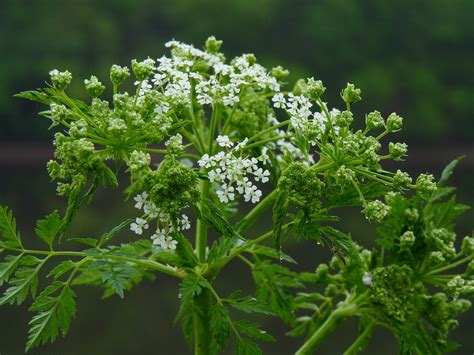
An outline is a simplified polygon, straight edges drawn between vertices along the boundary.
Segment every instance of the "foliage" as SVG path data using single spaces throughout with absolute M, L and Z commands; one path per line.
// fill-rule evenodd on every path
M 406 144 L 388 142 L 388 154 L 382 153 L 385 136 L 400 130 L 404 119 L 393 112 L 385 120 L 377 110 L 366 115 L 363 129 L 351 126 L 358 119 L 351 107 L 363 97 L 360 89 L 349 83 L 341 92 L 343 110 L 328 107 L 322 98 L 326 89 L 321 81 L 310 78 L 298 80 L 292 91 L 281 90 L 288 72 L 282 68 L 264 69 L 253 54 L 243 54 L 228 62 L 219 50 L 222 42 L 210 36 L 202 50 L 174 40 L 167 43 L 172 56 L 131 62 L 131 69 L 115 65 L 111 67 L 112 101 L 101 99 L 105 86 L 94 76 L 84 81 L 86 92 L 92 97 L 88 103 L 70 98 L 65 90 L 73 81 L 71 73 L 52 70 L 47 87 L 17 95 L 50 106 L 40 114 L 62 129 L 55 136 L 55 159 L 47 164 L 52 180 L 57 181 L 57 193 L 67 198 L 65 215 L 55 211 L 37 223 L 35 232 L 49 249 L 25 249 L 11 211 L 5 207 L 0 208 L 0 252 L 7 254 L 0 266 L 0 284 L 8 283 L 0 304 L 22 304 L 31 295 L 33 303 L 29 310 L 37 313 L 31 322 L 26 351 L 67 333 L 76 311 L 75 288 L 81 284 L 104 288 L 104 297 L 123 296 L 135 285 L 159 272 L 178 278 L 180 307 L 176 320 L 182 322 L 185 338 L 194 344 L 196 354 L 218 354 L 228 348 L 232 335 L 236 354 L 261 354 L 260 341 L 275 341 L 260 325 L 235 314 L 277 316 L 291 328 L 290 335 L 307 337 L 297 354 L 311 354 L 330 332 L 347 317 L 359 316 L 361 333 L 348 352 L 358 352 L 366 345 L 374 327 L 385 326 L 396 335 L 404 353 L 443 353 L 454 348 L 447 335 L 457 324 L 456 317 L 470 307 L 467 298 L 474 293 L 471 265 L 465 273 L 444 274 L 448 270 L 472 261 L 474 253 L 473 240 L 467 236 L 457 251 L 454 219 L 469 208 L 456 202 L 453 188 L 444 186 L 460 158 L 447 167 L 437 184 L 431 174 L 420 174 L 414 184 L 407 172 L 383 170 L 384 160 L 400 160 L 406 153 Z M 127 172 L 130 183 L 123 189 L 140 213 L 97 237 L 70 238 L 68 230 L 78 210 L 93 199 L 100 186 L 118 187 L 117 174 Z M 348 234 L 337 229 L 338 209 L 351 206 L 359 208 L 369 222 L 381 223 L 374 251 L 365 250 Z M 334 256 L 329 265 L 319 264 L 314 272 L 297 272 L 291 267 L 296 261 L 282 251 L 287 239 L 303 240 L 317 247 L 325 245 Z M 235 259 L 248 266 L 255 283 L 255 294 L 242 296 L 238 290 L 225 298 L 214 288 L 222 270 Z M 249 231 L 272 208 L 274 228 L 257 237 Z M 45 279 L 53 281 L 38 294 L 43 267 L 59 257 L 67 258 L 54 266 Z M 132 71 L 136 79 L 134 93 L 120 90 Z M 61 250 L 61 238 L 77 243 L 79 250 Z M 244 203 L 255 205 L 243 218 L 237 213 Z M 120 233 L 128 238 L 121 245 L 113 239 Z M 264 197 L 264 186 L 271 186 L 272 191 Z M 218 236 L 212 245 L 210 229 Z M 195 226 L 194 245 L 189 232 Z M 265 244 L 273 238 L 274 246 Z

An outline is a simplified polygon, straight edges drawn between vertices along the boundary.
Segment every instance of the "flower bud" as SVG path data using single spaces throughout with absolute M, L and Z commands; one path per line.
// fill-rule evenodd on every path
M 306 96 L 311 99 L 316 100 L 320 98 L 322 96 L 326 89 L 323 84 L 321 80 L 316 80 L 315 81 L 313 77 L 307 79 L 302 88 L 302 94 Z
M 221 40 L 217 40 L 214 36 L 210 36 L 206 41 L 205 43 L 205 47 L 208 53 L 213 54 L 217 54 L 219 51 L 222 45 L 223 41 Z
M 368 129 L 374 129 L 378 128 L 383 127 L 384 123 L 384 121 L 379 111 L 374 111 L 366 115 L 366 125 Z
M 394 187 L 405 187 L 413 182 L 412 181 L 412 180 L 408 173 L 404 172 L 400 171 L 402 170 L 397 170 L 396 174 L 393 177 L 393 183 Z
M 152 58 L 148 58 L 139 63 L 138 61 L 134 59 L 131 63 L 132 67 L 132 70 L 134 74 L 139 81 L 141 81 L 149 77 L 155 68 L 155 62 Z
M 271 69 L 270 75 L 274 77 L 279 81 L 282 81 L 286 79 L 289 75 L 289 71 L 280 66 L 278 66 Z
M 390 211 L 390 207 L 386 205 L 382 202 L 378 200 L 374 200 L 367 203 L 366 207 L 364 208 L 363 212 L 366 216 L 367 220 L 371 221 L 370 222 L 374 221 L 376 222 L 380 222 L 388 215 Z
M 347 85 L 345 89 L 341 92 L 341 96 L 346 103 L 349 104 L 356 102 L 361 100 L 361 90 L 350 83 L 347 83 Z
M 472 237 L 466 236 L 463 240 L 461 250 L 462 253 L 467 256 L 472 256 L 470 255 L 474 254 L 474 237 Z
M 436 191 L 437 187 L 436 182 L 435 184 L 433 175 L 429 174 L 420 174 L 417 179 L 416 182 L 415 187 L 417 191 L 423 194 L 423 193 L 427 193 L 428 194 L 433 192 Z
M 96 76 L 92 75 L 90 79 L 85 79 L 84 82 L 86 90 L 91 97 L 96 98 L 100 96 L 103 92 L 105 90 L 105 86 L 100 82 Z
M 130 73 L 128 68 L 126 67 L 122 67 L 114 64 L 111 68 L 110 73 L 110 78 L 112 83 L 116 86 L 117 86 L 123 82 L 126 78 L 130 76 Z
M 51 82 L 56 89 L 60 90 L 64 90 L 70 83 L 72 79 L 72 74 L 68 71 L 61 72 L 56 69 L 49 71 L 50 79 L 51 77 Z
M 367 272 L 365 272 L 362 278 L 362 281 L 365 286 L 369 287 L 373 287 L 372 278 L 372 277 L 371 273 Z
M 415 238 L 416 240 L 414 233 L 411 231 L 407 231 L 401 236 L 400 237 L 400 248 L 403 249 L 409 249 L 415 242 Z
M 402 157 L 406 156 L 407 152 L 407 144 L 398 142 L 396 143 L 390 142 L 389 145 L 389 152 L 391 157 L 395 160 L 401 160 Z
M 395 113 L 391 113 L 387 119 L 386 126 L 387 126 L 387 130 L 391 132 L 400 130 L 402 126 L 403 122 L 403 118 L 399 116 Z

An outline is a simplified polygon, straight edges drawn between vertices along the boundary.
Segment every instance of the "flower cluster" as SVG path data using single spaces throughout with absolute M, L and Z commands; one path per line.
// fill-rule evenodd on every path
M 227 150 L 212 156 L 204 154 L 198 162 L 199 166 L 208 170 L 207 176 L 210 182 L 219 184 L 220 188 L 217 192 L 217 196 L 222 203 L 227 203 L 230 201 L 234 201 L 236 193 L 243 195 L 245 201 L 255 203 L 261 200 L 262 192 L 253 182 L 266 183 L 269 179 L 270 172 L 257 165 L 265 160 L 264 154 L 257 158 L 253 157 L 243 157 L 243 150 L 247 142 L 246 140 L 235 145 L 227 136 L 219 136 L 217 139 L 218 144 Z
M 153 244 L 159 246 L 163 249 L 175 250 L 178 242 L 169 235 L 175 232 L 175 225 L 179 231 L 189 230 L 191 226 L 189 218 L 184 214 L 174 222 L 170 214 L 162 210 L 154 203 L 148 199 L 149 196 L 147 192 L 143 192 L 134 197 L 136 209 L 143 210 L 144 214 L 142 217 L 138 217 L 130 226 L 131 230 L 138 235 L 142 235 L 144 231 L 149 228 L 149 224 L 152 220 L 156 220 L 158 227 L 155 233 L 151 237 Z

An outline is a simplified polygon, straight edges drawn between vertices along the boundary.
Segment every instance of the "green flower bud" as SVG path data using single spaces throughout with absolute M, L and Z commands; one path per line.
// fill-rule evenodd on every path
M 342 112 L 336 115 L 335 120 L 336 125 L 342 128 L 343 127 L 349 127 L 353 121 L 353 114 L 349 111 L 342 111 Z
M 401 160 L 402 157 L 406 156 L 407 152 L 407 145 L 408 144 L 396 142 L 398 143 L 389 142 L 389 152 L 391 157 L 395 160 Z
M 347 83 L 347 85 L 345 89 L 341 92 L 341 96 L 346 103 L 349 104 L 356 102 L 361 100 L 361 90 L 350 83 Z
M 400 237 L 400 248 L 403 249 L 409 249 L 415 242 L 415 238 L 416 240 L 414 233 L 411 231 L 407 231 L 401 236 Z
M 409 175 L 409 174 L 398 169 L 396 173 L 393 177 L 393 186 L 397 188 L 400 187 L 405 187 L 412 183 L 412 179 Z
M 445 259 L 442 252 L 438 251 L 433 251 L 435 252 L 431 252 L 428 256 L 428 263 L 431 265 L 436 265 L 441 264 L 445 262 Z
M 135 150 L 132 153 L 129 160 L 128 165 L 131 172 L 134 173 L 141 171 L 146 168 L 150 166 L 151 159 L 150 155 L 148 153 Z
M 103 92 L 105 90 L 105 86 L 100 82 L 96 76 L 92 75 L 90 79 L 85 79 L 84 82 L 86 90 L 91 97 L 96 98 L 100 96 Z
M 467 236 L 463 239 L 462 244 L 461 251 L 464 255 L 469 256 L 474 254 L 474 237 L 471 237 Z
M 447 293 L 453 297 L 455 299 L 456 299 L 461 295 L 473 295 L 474 293 L 474 280 L 467 280 L 463 279 L 460 275 L 457 275 L 447 283 L 446 288 Z
M 376 129 L 384 126 L 384 121 L 379 111 L 374 111 L 366 115 L 366 125 L 368 129 Z
M 280 66 L 278 66 L 271 69 L 270 75 L 274 77 L 279 81 L 284 81 L 289 75 L 289 71 Z
M 416 180 L 415 189 L 422 194 L 430 194 L 435 191 L 436 191 L 437 187 L 436 182 L 435 184 L 433 175 L 429 174 L 420 174 Z
M 412 223 L 416 222 L 417 221 L 419 217 L 419 213 L 417 209 L 415 208 L 408 208 L 404 210 L 404 214 L 408 221 Z
M 59 105 L 53 102 L 50 106 L 50 117 L 53 123 L 53 126 L 57 125 L 61 123 L 66 120 L 67 116 L 68 116 L 70 111 L 63 105 Z
M 388 205 L 392 205 L 393 204 L 400 198 L 401 198 L 401 194 L 397 192 L 391 191 L 389 191 L 384 197 L 385 200 Z
M 60 90 L 64 90 L 70 83 L 72 79 L 72 74 L 68 71 L 61 72 L 56 69 L 49 71 L 50 79 L 51 77 L 51 82 L 56 89 Z
M 395 113 L 391 113 L 387 119 L 386 126 L 388 131 L 392 132 L 400 130 L 402 127 L 403 122 L 403 118 L 399 116 Z
M 390 211 L 390 207 L 386 205 L 382 202 L 378 200 L 374 200 L 367 203 L 366 207 L 362 210 L 368 220 L 371 222 L 373 221 L 377 222 L 381 222 L 389 213 Z
M 114 64 L 111 68 L 110 73 L 110 79 L 112 83 L 116 86 L 117 86 L 123 82 L 126 78 L 130 76 L 130 73 L 128 68 L 126 67 L 122 67 Z
M 316 279 L 317 277 L 318 282 L 324 282 L 327 278 L 329 274 L 329 269 L 327 265 L 325 264 L 320 264 L 315 271 Z
M 222 40 L 218 40 L 213 36 L 209 36 L 205 43 L 205 45 L 206 51 L 211 54 L 217 54 L 219 51 L 222 45 L 223 41 Z
M 339 184 L 343 185 L 354 180 L 356 175 L 355 176 L 355 172 L 351 169 L 345 167 L 345 165 L 341 165 L 339 169 L 337 170 L 336 175 L 336 180 L 337 178 Z
M 149 77 L 152 73 L 155 68 L 155 62 L 152 58 L 148 58 L 140 62 L 134 59 L 131 63 L 132 67 L 132 70 L 134 74 L 139 81 L 141 81 Z
M 335 297 L 337 294 L 337 286 L 334 284 L 330 284 L 326 287 L 325 292 L 325 296 L 330 297 Z
M 320 98 L 322 96 L 326 89 L 323 84 L 321 80 L 316 80 L 315 81 L 313 77 L 309 78 L 308 78 L 302 87 L 302 94 L 306 96 L 311 99 L 316 100 Z
M 183 138 L 180 134 L 176 134 L 168 139 L 168 140 L 165 144 L 168 151 L 172 154 L 178 154 L 184 151 Z
M 324 183 L 319 179 L 317 171 L 308 167 L 301 163 L 296 162 L 289 165 L 283 172 L 278 182 L 278 186 L 280 190 L 288 194 L 289 200 L 298 207 L 305 209 L 310 209 L 319 206 L 321 194 Z

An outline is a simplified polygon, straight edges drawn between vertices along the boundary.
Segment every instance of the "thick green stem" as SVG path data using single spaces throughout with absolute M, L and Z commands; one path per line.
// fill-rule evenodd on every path
M 239 233 L 241 233 L 248 229 L 256 220 L 259 217 L 271 206 L 276 199 L 279 193 L 279 189 L 276 189 L 272 192 L 255 206 L 245 217 L 241 219 L 236 228 Z
M 211 306 L 211 293 L 209 289 L 203 289 L 201 293 L 194 299 L 193 316 L 194 338 L 194 351 L 195 355 L 208 355 L 210 352 L 210 347 L 211 335 L 209 319 L 209 310 Z
M 202 219 L 198 219 L 197 222 L 195 243 L 195 247 L 197 256 L 200 262 L 205 262 L 206 257 L 207 237 L 207 226 Z M 207 180 L 203 180 L 201 183 L 201 201 L 205 202 L 209 196 L 210 186 L 210 182 Z M 205 203 L 200 203 L 201 213 L 206 207 Z
M 354 314 L 356 307 L 353 303 L 334 310 L 331 314 L 326 320 L 308 340 L 298 350 L 294 355 L 309 355 L 314 353 L 314 351 L 319 345 L 335 328 L 341 321 L 350 316 Z
M 372 331 L 375 325 L 375 322 L 372 322 L 368 324 L 364 330 L 357 338 L 349 348 L 345 351 L 343 355 L 355 355 L 361 352 L 365 347 L 372 333 Z

